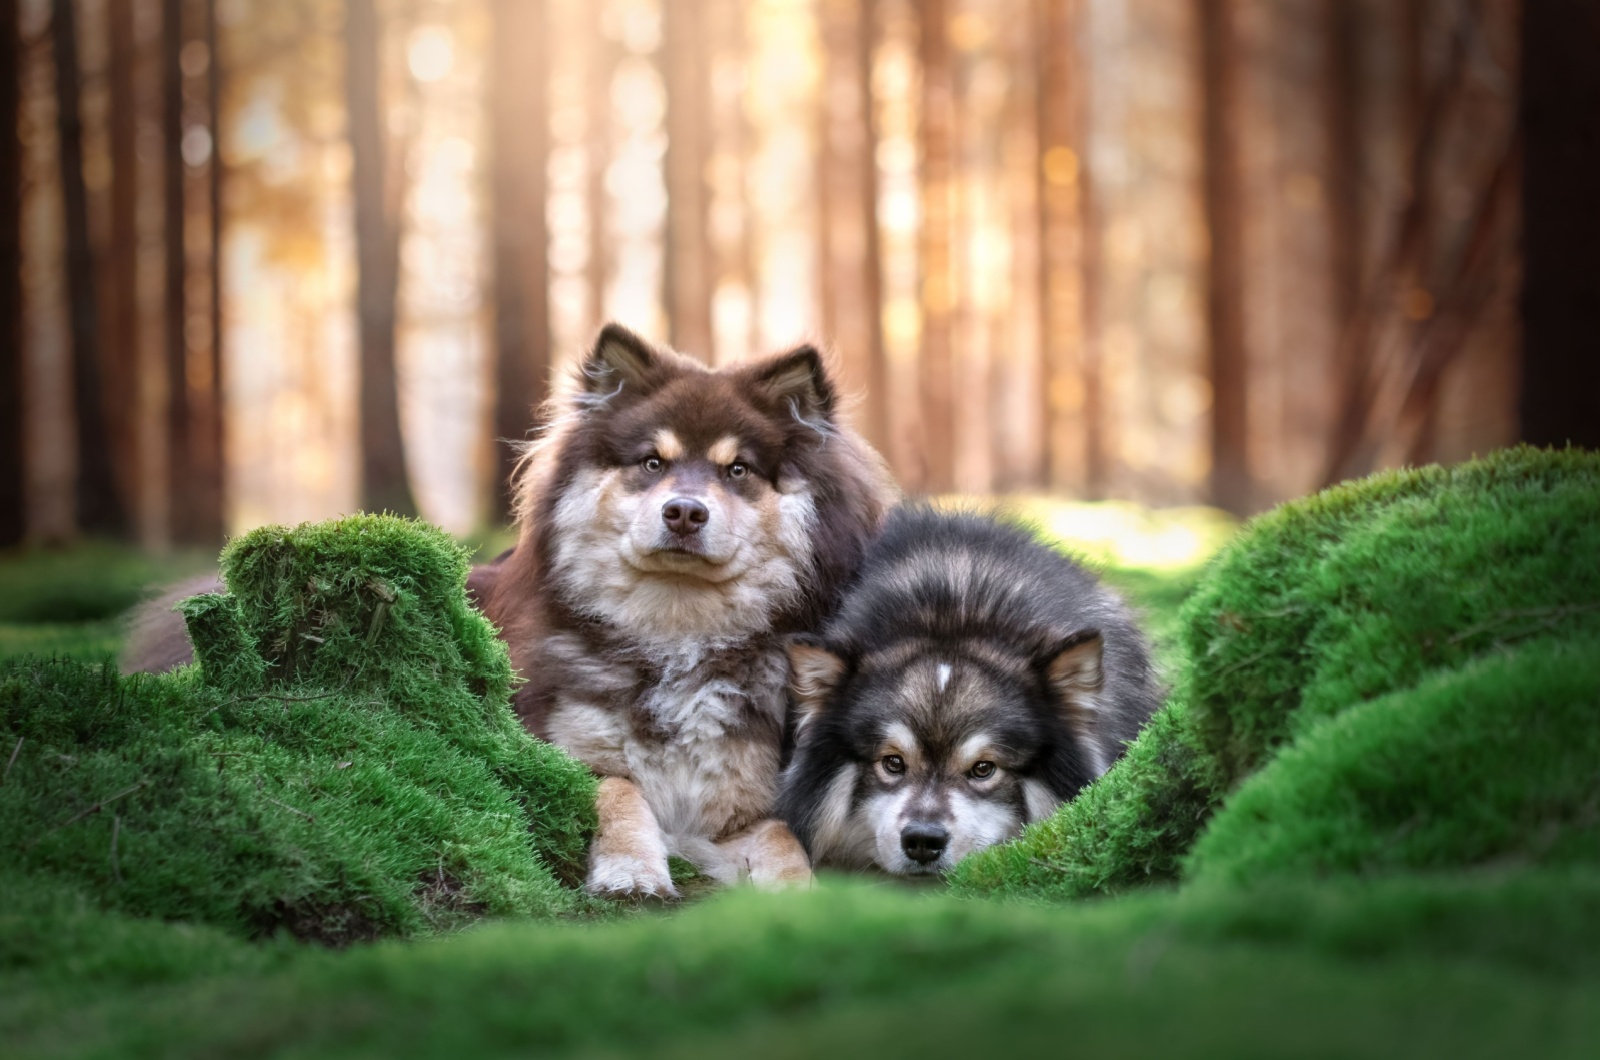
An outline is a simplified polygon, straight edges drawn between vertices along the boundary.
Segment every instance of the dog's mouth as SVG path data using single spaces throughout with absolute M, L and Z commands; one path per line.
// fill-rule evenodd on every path
M 627 549 L 625 558 L 632 568 L 641 573 L 685 577 L 714 583 L 726 581 L 737 576 L 739 572 L 735 567 L 736 554 L 724 557 L 709 555 L 697 543 L 670 541 L 661 543 L 647 550 Z

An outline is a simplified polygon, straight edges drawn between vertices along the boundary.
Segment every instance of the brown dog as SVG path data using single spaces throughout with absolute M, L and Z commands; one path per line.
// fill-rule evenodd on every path
M 804 850 L 772 813 L 785 717 L 785 634 L 816 627 L 831 610 L 897 493 L 878 455 L 839 422 L 833 385 L 813 347 L 714 372 L 614 325 L 603 330 L 548 430 L 530 451 L 518 476 L 520 537 L 515 550 L 474 574 L 472 589 L 509 644 L 515 669 L 527 679 L 514 704 L 530 729 L 566 749 L 603 776 L 588 888 L 598 894 L 671 896 L 666 856 L 677 853 L 716 879 L 776 883 L 810 879 Z

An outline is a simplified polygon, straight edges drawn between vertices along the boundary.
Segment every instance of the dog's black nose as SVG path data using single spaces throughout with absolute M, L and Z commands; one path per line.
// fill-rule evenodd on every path
M 663 505 L 662 518 L 668 529 L 677 534 L 684 535 L 696 534 L 708 521 L 710 514 L 706 506 L 699 501 L 689 498 L 674 498 Z
M 949 841 L 949 832 L 940 825 L 930 822 L 915 822 L 906 826 L 902 832 L 902 847 L 906 855 L 917 863 L 925 865 L 940 859 Z

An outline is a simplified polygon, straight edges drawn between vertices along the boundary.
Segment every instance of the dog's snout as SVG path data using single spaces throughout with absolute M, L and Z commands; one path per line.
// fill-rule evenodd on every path
M 699 532 L 709 520 L 710 513 L 707 507 L 699 501 L 691 498 L 678 497 L 670 500 L 662 507 L 662 519 L 669 530 L 678 535 L 691 535 Z
M 950 838 L 949 831 L 937 823 L 923 821 L 910 823 L 902 830 L 901 837 L 902 847 L 907 857 L 920 864 L 928 864 L 938 860 L 942 856 Z

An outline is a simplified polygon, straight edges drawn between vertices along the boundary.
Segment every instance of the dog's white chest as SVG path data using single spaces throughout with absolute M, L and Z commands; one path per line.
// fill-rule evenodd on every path
M 638 784 L 667 838 L 685 841 L 719 835 L 731 821 L 769 813 L 776 786 L 778 742 L 785 707 L 783 659 L 775 649 L 762 646 L 717 656 L 686 660 L 660 668 L 627 705 L 588 702 L 575 697 L 559 703 L 549 719 L 550 738 L 602 773 L 628 777 Z

